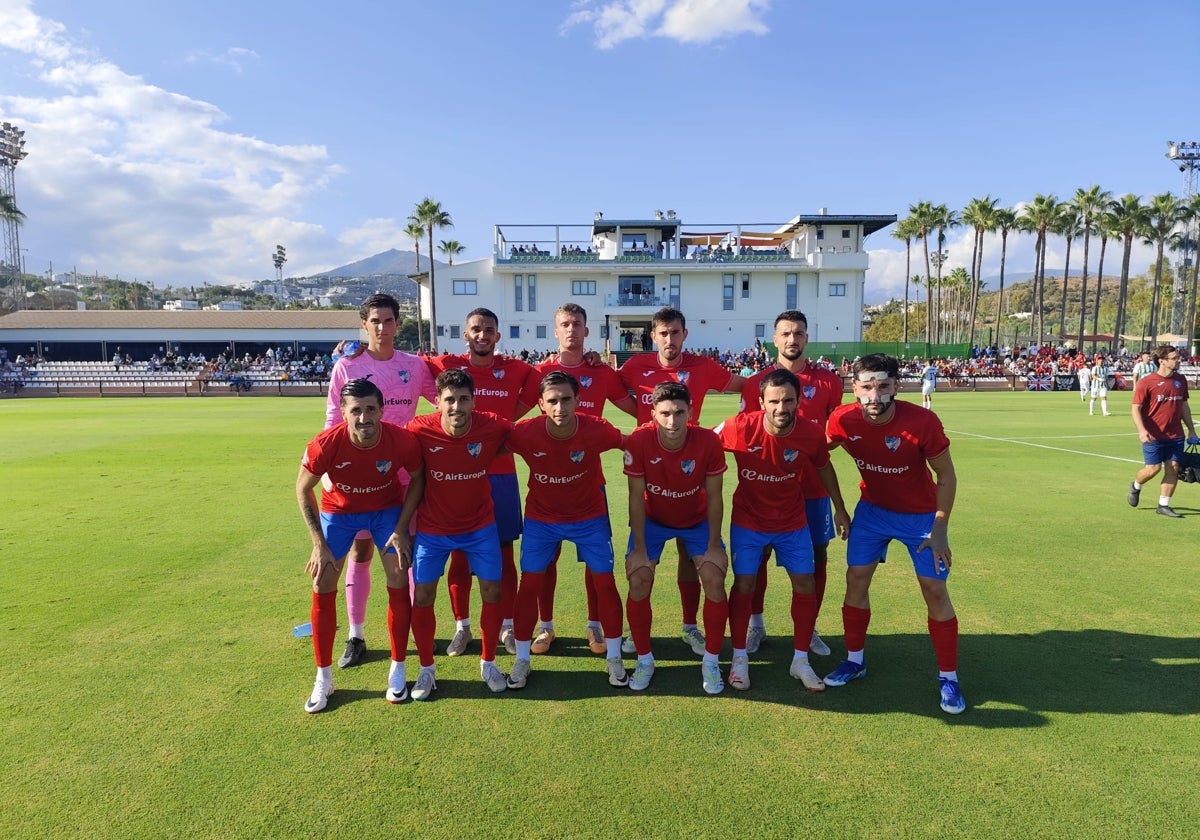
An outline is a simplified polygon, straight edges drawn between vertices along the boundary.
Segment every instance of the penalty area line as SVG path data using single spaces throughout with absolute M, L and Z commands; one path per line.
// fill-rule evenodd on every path
M 1141 464 L 1138 460 L 1105 455 L 1089 452 L 1029 442 L 1025 440 L 997 437 L 962 431 L 951 430 L 947 429 L 947 434 L 958 435 L 997 442 L 1001 442 L 1066 453 L 1117 461 L 1122 463 Z

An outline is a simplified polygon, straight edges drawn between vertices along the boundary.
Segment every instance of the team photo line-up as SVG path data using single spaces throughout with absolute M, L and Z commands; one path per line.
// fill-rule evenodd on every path
M 466 316 L 466 353 L 424 358 L 393 349 L 399 306 L 390 295 L 373 295 L 359 309 L 368 344 L 339 359 L 331 374 L 325 429 L 306 445 L 297 480 L 297 499 L 313 545 L 305 571 L 313 578 L 311 619 L 317 676 L 304 711 L 321 712 L 332 692 L 338 585 L 344 571 L 348 630 L 339 668 L 359 665 L 366 650 L 364 625 L 373 558 L 380 557 L 386 578 L 391 656 L 385 696 L 390 703 L 429 699 L 436 690 L 434 603 L 443 576 L 456 625 L 445 655 L 462 656 L 474 640 L 469 608 L 473 577 L 480 591 L 481 678 L 492 692 L 522 689 L 531 678 L 532 654 L 548 653 L 555 638 L 553 607 L 561 543 L 572 542 L 585 569 L 588 648 L 603 659 L 609 685 L 644 692 L 654 678 L 651 596 L 659 560 L 669 542 L 675 542 L 683 639 L 701 659 L 701 688 L 707 694 L 750 689 L 750 658 L 765 638 L 764 597 L 770 556 L 790 578 L 793 657 L 788 673 L 813 693 L 864 678 L 872 577 L 894 539 L 908 550 L 926 606 L 940 709 L 954 715 L 966 709 L 957 674 L 959 624 L 947 587 L 952 560 L 947 530 L 957 487 L 949 440 L 931 407 L 933 383 L 923 383 L 924 406 L 897 400 L 899 365 L 894 357 L 875 353 L 856 359 L 851 369 L 854 401 L 844 404 L 841 377 L 805 359 L 809 323 L 801 311 L 785 310 L 774 321 L 775 363 L 744 379 L 712 359 L 684 351 L 686 318 L 669 306 L 653 314 L 653 346 L 614 370 L 585 348 L 588 315 L 577 303 L 562 304 L 553 316 L 558 355 L 537 366 L 494 352 L 500 336 L 496 314 L 480 308 Z M 1169 516 L 1184 423 L 1197 440 L 1174 347 L 1161 349 L 1159 371 L 1143 375 L 1135 388 L 1133 412 L 1147 463 L 1128 493 L 1132 505 L 1143 483 L 1165 466 L 1159 512 Z M 821 677 L 809 658 L 831 654 L 815 627 L 826 589 L 828 543 L 846 540 L 846 584 L 841 613 L 847 659 Z M 623 603 L 615 581 L 615 555 L 601 454 L 619 448 L 629 489 Z M 859 467 L 861 496 L 850 516 L 828 453 L 841 445 Z M 740 412 L 710 428 L 700 423 L 708 391 L 741 394 Z M 724 475 L 730 451 L 738 469 L 725 542 Z M 601 417 L 608 401 L 638 423 L 627 435 Z M 527 462 L 529 478 L 523 514 L 514 456 Z M 406 660 L 410 632 L 420 663 L 410 688 Z M 733 656 L 724 674 L 719 659 L 728 630 Z M 495 663 L 500 645 L 514 658 L 507 674 Z M 436 411 L 417 416 L 422 396 Z

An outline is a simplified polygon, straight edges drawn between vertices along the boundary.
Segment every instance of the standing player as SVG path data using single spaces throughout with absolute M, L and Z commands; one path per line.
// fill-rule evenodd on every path
M 728 682 L 736 689 L 749 689 L 747 635 L 752 599 L 759 573 L 773 547 L 779 565 L 786 569 L 792 582 L 793 657 L 789 673 L 811 691 L 823 691 L 824 684 L 811 667 L 808 656 L 819 606 L 814 581 L 814 542 L 805 515 L 804 476 L 815 471 L 829 505 L 832 499 L 837 530 L 845 540 L 850 524 L 830 460 L 823 427 L 798 417 L 800 380 L 789 370 L 774 369 L 761 378 L 760 401 L 765 409 L 737 414 L 715 428 L 725 449 L 734 453 L 738 468 L 738 484 L 733 497 L 730 536 L 734 581 L 730 598 L 729 617 L 733 656 Z
M 1101 400 L 1102 413 L 1105 417 L 1110 415 L 1107 405 L 1108 379 L 1112 373 L 1112 369 L 1103 354 L 1095 354 L 1095 365 L 1090 369 L 1090 394 L 1089 415 L 1094 415 L 1095 404 L 1097 399 Z
M 1081 352 L 1075 362 L 1080 394 L 1080 398 L 1081 402 L 1086 402 L 1091 391 L 1093 381 L 1092 376 L 1092 369 L 1088 364 L 1086 359 Z M 1094 413 L 1094 400 L 1090 407 L 1089 414 Z
M 402 426 L 415 416 L 419 397 L 424 396 L 432 405 L 436 400 L 433 378 L 421 357 L 395 350 L 393 346 L 398 325 L 399 303 L 389 294 L 374 294 L 363 303 L 359 311 L 362 328 L 368 335 L 367 349 L 352 356 L 344 356 L 333 366 L 327 400 L 326 429 L 341 422 L 340 396 L 343 385 L 351 379 L 361 378 L 371 380 L 383 394 L 383 421 Z M 366 529 L 357 534 L 349 555 L 350 563 L 346 573 L 345 591 L 349 628 L 345 649 L 338 661 L 339 669 L 358 665 L 366 650 L 363 630 L 367 603 L 371 587 L 370 564 L 374 551 L 371 535 Z M 406 487 L 410 476 L 402 471 L 401 480 Z
M 514 421 L 524 416 L 537 401 L 537 387 L 540 380 L 534 368 L 519 359 L 497 355 L 494 350 L 500 339 L 497 315 L 488 309 L 479 307 L 467 314 L 465 337 L 469 352 L 464 355 L 447 355 L 429 358 L 428 362 L 435 374 L 450 369 L 461 369 L 469 372 L 475 384 L 475 409 L 492 413 L 505 420 Z M 522 528 L 520 496 L 513 455 L 505 453 L 492 461 L 489 476 L 501 549 L 501 609 L 503 621 L 500 639 L 509 653 L 515 653 L 515 642 L 512 635 L 513 606 L 518 584 L 514 555 L 514 542 L 521 536 Z M 471 574 L 464 551 L 454 551 L 451 555 L 447 585 L 457 629 L 446 651 L 449 656 L 461 655 L 472 640 L 470 613 Z
M 452 550 L 465 553 L 470 572 L 478 577 L 482 604 L 480 625 L 482 634 L 481 676 L 493 693 L 506 690 L 506 676 L 493 661 L 501 625 L 501 550 L 493 504 L 492 485 L 488 482 L 489 468 L 509 437 L 513 424 L 492 414 L 474 410 L 474 383 L 467 372 L 451 368 L 437 376 L 438 412 L 414 418 L 408 426 L 420 442 L 425 466 L 425 486 L 418 512 L 416 537 L 411 554 L 415 587 L 412 611 L 412 633 L 422 666 L 412 691 L 415 700 L 427 700 L 437 685 L 433 650 L 436 621 L 433 608 L 438 583 Z
M 841 378 L 831 370 L 809 362 L 804 355 L 808 340 L 806 315 L 798 310 L 788 310 L 777 316 L 774 327 L 774 342 L 777 352 L 776 363 L 747 379 L 742 394 L 741 411 L 755 411 L 761 409 L 760 390 L 763 377 L 775 369 L 790 371 L 798 377 L 800 384 L 798 413 L 801 418 L 814 424 L 823 432 L 829 415 L 841 404 L 844 390 Z M 828 545 L 835 536 L 833 514 L 828 493 L 815 472 L 805 466 L 801 490 L 805 501 L 806 518 L 813 545 L 815 590 L 818 616 L 822 605 L 827 581 Z M 756 653 L 765 636 L 763 614 L 768 575 L 769 551 L 765 551 L 754 590 L 746 648 L 748 653 Z M 826 657 L 831 651 L 814 628 L 808 651 Z
M 862 497 L 855 509 L 847 551 L 847 583 L 843 615 L 847 659 L 823 680 L 827 686 L 840 686 L 867 675 L 863 655 L 870 614 L 869 586 L 879 564 L 885 561 L 889 542 L 899 539 L 909 550 L 928 611 L 927 623 L 938 665 L 941 709 L 952 715 L 966 710 L 957 677 L 958 621 L 945 584 L 952 564 L 947 529 L 956 491 L 956 477 L 943 427 L 935 413 L 895 399 L 900 368 L 896 359 L 884 354 L 869 354 L 852 365 L 854 395 L 858 403 L 839 407 L 830 418 L 826 432 L 832 445 L 842 445 L 860 467 Z
M 333 690 L 332 654 L 336 633 L 336 588 L 349 551 L 362 530 L 366 530 L 379 550 L 386 575 L 389 599 L 388 629 L 392 652 L 386 697 L 392 703 L 402 702 L 408 695 L 405 668 L 410 616 L 406 555 L 384 551 L 393 530 L 407 534 L 423 481 L 420 447 L 412 433 L 382 421 L 384 397 L 378 387 L 365 378 L 346 382 L 339 391 L 343 422 L 322 432 L 308 444 L 297 478 L 296 493 L 300 509 L 314 545 L 306 570 L 314 579 L 311 618 L 317 675 L 311 696 L 304 706 L 307 713 L 323 711 Z M 331 478 L 318 505 L 314 493 L 324 474 Z M 411 492 L 406 499 L 406 486 L 400 475 L 411 476 Z M 408 552 L 407 544 L 396 544 L 399 551 Z
M 1132 378 L 1135 385 L 1140 379 L 1149 374 L 1155 372 L 1157 368 L 1153 361 L 1149 352 L 1142 352 L 1140 356 L 1140 361 L 1134 365 L 1132 372 Z
M 932 396 L 936 389 L 938 369 L 931 359 L 926 365 L 921 374 L 921 382 L 922 404 L 924 408 L 931 410 L 932 406 Z
M 543 377 L 554 371 L 565 372 L 576 379 L 579 391 L 574 411 L 594 418 L 602 416 L 606 401 L 636 418 L 637 405 L 614 369 L 605 364 L 589 365 L 584 360 L 584 341 L 589 334 L 586 310 L 576 303 L 565 303 L 555 312 L 554 331 L 559 347 L 557 359 L 537 365 L 537 372 Z M 554 640 L 553 607 L 557 580 L 558 552 L 545 570 L 543 586 L 538 602 L 541 626 L 532 643 L 532 653 L 545 654 Z M 588 612 L 586 633 L 589 649 L 595 654 L 606 654 L 607 647 L 600 619 L 598 603 L 590 566 L 585 566 L 584 578 Z
M 575 412 L 580 385 L 572 375 L 555 370 L 541 381 L 539 406 L 545 414 L 517 423 L 509 439 L 508 447 L 527 461 L 530 472 L 520 559 L 521 575 L 515 610 L 516 657 L 508 681 L 508 688 L 524 688 L 529 674 L 533 629 L 538 613 L 538 597 L 544 586 L 545 569 L 555 563 L 561 541 L 574 542 L 579 560 L 587 565 L 596 594 L 606 653 L 609 683 L 620 688 L 629 682 L 621 657 L 622 610 L 614 579 L 614 557 L 600 453 L 623 446 L 624 436 L 605 420 Z
M 1165 467 L 1156 513 L 1172 518 L 1183 518 L 1169 505 L 1178 480 L 1178 468 L 1184 449 L 1183 425 L 1188 428 L 1188 444 L 1199 443 L 1188 403 L 1189 395 L 1186 380 L 1179 372 L 1180 351 L 1168 344 L 1156 348 L 1155 355 L 1159 365 L 1157 371 L 1140 378 L 1134 388 L 1131 412 L 1142 445 L 1144 466 L 1136 475 L 1127 495 L 1128 505 L 1138 507 L 1141 487 Z
M 624 454 L 624 472 L 628 477 L 630 534 L 625 566 L 629 585 L 626 611 L 638 662 L 629 683 L 631 690 L 647 689 L 655 668 L 651 647 L 652 610 L 650 601 L 656 565 L 667 539 L 683 540 L 683 554 L 695 568 L 704 590 L 705 645 L 702 666 L 702 687 L 707 694 L 719 694 L 724 686 L 718 662 L 729 612 L 723 584 L 729 561 L 721 537 L 723 510 L 722 477 L 727 465 L 718 435 L 706 428 L 689 425 L 691 399 L 687 387 L 677 382 L 665 382 L 655 387 L 652 395 L 653 421 L 632 431 Z
M 745 381 L 711 358 L 684 351 L 683 346 L 688 334 L 684 314 L 673 307 L 664 307 L 652 315 L 651 338 L 657 350 L 632 356 L 619 370 L 622 381 L 638 401 L 638 425 L 650 422 L 653 411 L 653 395 L 657 385 L 666 382 L 675 382 L 686 386 L 691 396 L 691 422 L 697 426 L 701 421 L 701 411 L 705 395 L 709 390 L 730 393 L 742 391 Z M 677 580 L 682 610 L 682 637 L 698 656 L 705 652 L 705 636 L 698 631 L 697 622 L 702 587 L 692 563 L 687 562 L 684 546 L 677 540 L 680 561 L 677 568 Z

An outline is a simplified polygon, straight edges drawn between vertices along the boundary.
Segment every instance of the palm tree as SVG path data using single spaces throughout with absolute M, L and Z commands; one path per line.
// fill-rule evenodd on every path
M 951 296 L 952 314 L 950 339 L 953 343 L 958 341 L 962 319 L 963 300 L 972 285 L 972 279 L 964 267 L 957 267 L 946 278 L 947 287 Z
M 1196 327 L 1198 287 L 1200 287 L 1200 248 L 1193 234 L 1192 249 L 1194 254 L 1193 261 L 1192 281 L 1187 305 L 1188 321 L 1188 333 L 1189 343 L 1194 342 Z M 1187 205 L 1187 219 L 1190 231 L 1196 231 L 1200 226 L 1200 193 L 1192 193 Z
M 1143 235 L 1143 242 L 1156 245 L 1156 258 L 1152 293 L 1149 331 L 1152 342 L 1157 340 L 1159 324 L 1159 308 L 1161 304 L 1161 280 L 1165 246 L 1179 222 L 1183 220 L 1186 210 L 1184 205 L 1170 192 L 1153 196 L 1149 206 L 1149 227 Z
M 996 230 L 996 216 L 999 200 L 989 196 L 979 199 L 972 199 L 961 215 L 963 224 L 973 226 L 975 235 L 971 271 L 971 287 L 968 336 L 967 340 L 968 346 L 973 346 L 977 312 L 983 256 L 984 233 Z
M 1095 337 L 1098 333 L 1099 314 L 1102 300 L 1103 271 L 1107 242 L 1110 236 L 1117 236 L 1115 218 L 1111 211 L 1111 197 L 1105 201 L 1101 211 L 1096 218 L 1096 227 L 1101 240 L 1101 244 L 1095 293 L 1095 304 L 1093 312 L 1092 333 Z M 1094 339 L 1092 345 L 1092 352 L 1097 350 L 1098 341 Z
M 1047 233 L 1059 215 L 1059 202 L 1053 194 L 1045 195 L 1038 193 L 1031 202 L 1022 209 L 1020 217 L 1024 228 L 1035 234 L 1035 267 L 1034 286 L 1038 341 L 1039 345 L 1043 343 L 1045 334 L 1044 319 L 1045 261 Z
M 1095 228 L 1098 216 L 1111 198 L 1111 192 L 1102 191 L 1098 185 L 1094 185 L 1087 189 L 1078 188 L 1070 202 L 1079 218 L 1084 238 L 1084 245 L 1079 322 L 1080 349 L 1082 350 L 1083 336 L 1086 326 L 1088 275 L 1089 249 L 1090 234 Z
M 421 241 L 425 234 L 425 229 L 421 223 L 414 215 L 410 215 L 406 221 L 405 234 L 413 240 L 416 259 L 415 274 L 420 275 L 420 249 Z M 423 326 L 423 321 L 421 309 L 421 292 L 418 284 L 416 299 L 417 307 L 417 325 L 418 341 L 417 346 L 418 350 L 424 347 Z
M 909 338 L 908 323 L 911 259 L 911 248 L 912 240 L 917 234 L 918 229 L 913 215 L 900 220 L 893 228 L 892 233 L 893 238 L 904 241 L 906 248 L 906 258 L 905 287 L 902 334 L 903 341 L 907 344 Z
M 0 193 L 0 222 L 9 223 L 22 224 L 26 217 L 24 213 L 17 207 L 14 196 L 6 193 Z
M 1081 232 L 1080 217 L 1069 200 L 1059 205 L 1059 211 L 1056 222 L 1052 227 L 1053 231 L 1063 236 L 1066 241 L 1066 247 L 1061 299 L 1060 304 L 1059 333 L 1064 339 L 1066 334 L 1066 306 L 1068 287 L 1070 259 L 1073 240 L 1079 236 Z
M 1114 227 L 1114 235 L 1121 238 L 1124 246 L 1118 295 L 1117 310 L 1114 328 L 1114 337 L 1109 350 L 1115 351 L 1125 328 L 1126 312 L 1128 300 L 1129 267 L 1133 242 L 1135 238 L 1139 236 L 1149 223 L 1149 209 L 1141 203 L 1140 198 L 1132 194 L 1127 194 L 1111 201 L 1109 207 Z
M 1002 248 L 1000 266 L 999 290 L 997 298 L 996 323 L 998 336 L 1003 310 L 1007 238 L 1009 233 L 1017 224 L 1016 212 L 1009 208 L 997 208 L 994 217 L 995 230 L 1000 231 Z
M 932 292 L 929 281 L 931 276 L 928 237 L 934 226 L 934 207 L 930 201 L 922 201 L 915 205 L 910 205 L 909 210 L 913 223 L 915 234 L 922 240 L 924 251 L 926 285 L 927 289 L 926 322 L 925 340 L 928 344 L 933 341 L 933 328 L 931 300 Z
M 446 256 L 448 260 L 448 264 L 452 267 L 454 256 L 461 253 L 465 250 L 464 246 L 456 240 L 444 240 L 439 243 L 438 248 L 439 252 Z
M 961 225 L 957 211 L 951 210 L 944 203 L 933 207 L 933 221 L 938 233 L 937 240 L 937 251 L 942 253 L 945 243 L 947 229 L 952 229 Z M 942 261 L 939 261 L 937 266 L 938 270 L 937 280 L 938 292 L 936 317 L 937 321 L 937 340 L 941 342 L 941 269 Z
M 426 197 L 416 206 L 413 216 L 427 231 L 428 251 L 430 255 L 430 339 L 431 349 L 434 354 L 438 353 L 436 306 L 435 262 L 432 258 L 433 248 L 433 236 L 436 228 L 453 227 L 453 223 L 449 214 L 442 208 L 441 204 L 430 197 Z

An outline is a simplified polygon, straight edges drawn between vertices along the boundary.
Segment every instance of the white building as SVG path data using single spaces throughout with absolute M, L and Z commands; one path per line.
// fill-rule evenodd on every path
M 591 331 L 589 348 L 639 349 L 654 312 L 665 305 L 677 308 L 686 315 L 689 348 L 741 349 L 772 337 L 774 316 L 787 309 L 800 309 L 808 316 L 812 342 L 861 341 L 864 281 L 868 264 L 865 237 L 897 221 L 895 215 L 829 215 L 822 209 L 817 215 L 799 216 L 784 224 L 684 224 L 671 210 L 652 219 L 605 220 L 600 212 L 590 225 L 496 225 L 493 256 L 436 270 L 438 349 L 461 353 L 465 315 L 480 306 L 498 314 L 505 352 L 554 349 L 552 314 L 561 303 L 572 300 L 587 309 Z M 421 287 L 422 312 L 430 317 L 428 278 Z

